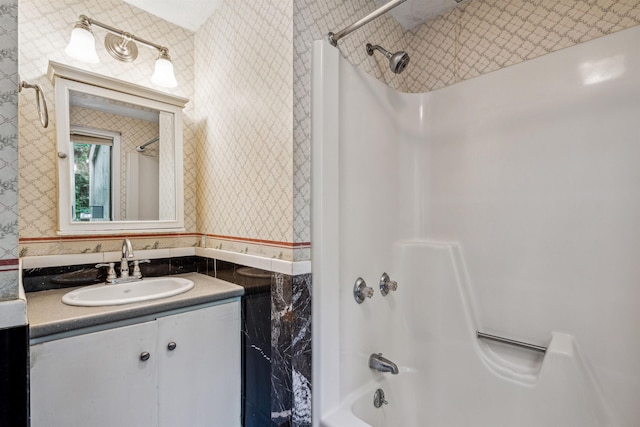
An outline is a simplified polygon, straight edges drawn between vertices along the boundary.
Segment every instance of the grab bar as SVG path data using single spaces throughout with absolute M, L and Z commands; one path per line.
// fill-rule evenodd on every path
M 25 81 L 20 81 L 18 91 L 21 92 L 23 88 L 30 88 L 35 89 L 36 93 L 36 97 L 37 109 L 41 124 L 45 128 L 47 128 L 49 120 L 48 117 L 48 110 L 45 97 L 42 88 L 39 84 L 32 84 Z
M 524 342 L 514 340 L 494 335 L 483 333 L 479 331 L 476 331 L 477 338 L 490 340 L 530 350 L 543 353 L 546 353 L 548 347 L 540 346 Z

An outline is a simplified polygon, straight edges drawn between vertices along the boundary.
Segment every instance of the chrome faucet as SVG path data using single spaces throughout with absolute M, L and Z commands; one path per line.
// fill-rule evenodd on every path
M 396 364 L 388 359 L 382 356 L 382 353 L 372 353 L 369 358 L 369 367 L 376 370 L 380 372 L 388 372 L 395 375 L 399 373 L 399 370 Z
M 120 272 L 120 277 L 117 277 L 115 269 L 115 263 L 113 262 L 96 264 L 96 268 L 104 267 L 108 267 L 106 282 L 108 284 L 114 284 L 130 282 L 140 280 L 142 279 L 142 274 L 139 265 L 141 263 L 149 263 L 151 260 L 134 260 L 134 271 L 130 276 L 129 271 L 129 260 L 134 258 L 134 254 L 132 245 L 129 239 L 125 238 L 122 244 L 122 250 Z
M 134 259 L 134 254 L 131 242 L 128 238 L 124 238 L 122 245 L 122 253 L 120 271 L 120 279 L 127 279 L 129 276 L 129 269 L 128 265 L 129 259 Z

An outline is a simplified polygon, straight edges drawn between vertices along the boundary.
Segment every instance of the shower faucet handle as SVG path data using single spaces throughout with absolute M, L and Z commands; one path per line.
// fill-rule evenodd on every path
M 379 408 L 383 405 L 387 405 L 389 402 L 386 401 L 384 392 L 383 390 L 379 388 L 374 394 L 374 407 Z
M 372 298 L 374 291 L 374 289 L 366 286 L 366 282 L 360 277 L 356 281 L 354 287 L 354 297 L 357 303 L 360 304 L 367 298 Z
M 398 286 L 396 281 L 391 281 L 389 275 L 385 272 L 381 275 L 380 281 L 379 283 L 381 295 L 386 296 L 389 292 L 390 291 L 396 291 Z

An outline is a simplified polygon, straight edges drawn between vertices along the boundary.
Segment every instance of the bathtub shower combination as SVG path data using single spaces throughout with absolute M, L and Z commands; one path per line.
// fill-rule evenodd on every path
M 326 41 L 315 42 L 313 59 L 314 426 L 469 427 L 640 427 L 640 222 L 640 26 L 429 93 L 401 94 L 354 68 Z M 398 285 L 383 296 L 379 288 L 383 272 Z M 518 345 L 479 338 L 477 333 L 517 340 Z

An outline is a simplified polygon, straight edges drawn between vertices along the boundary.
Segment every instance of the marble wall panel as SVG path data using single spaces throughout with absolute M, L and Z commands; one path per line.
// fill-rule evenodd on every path
M 312 314 L 311 309 L 312 278 L 310 274 L 293 276 L 292 281 L 292 310 L 294 314 L 291 348 L 292 356 L 292 390 L 293 396 L 292 423 L 293 427 L 310 427 L 312 420 L 312 361 L 311 318 Z
M 271 423 L 271 326 L 270 318 L 271 314 L 271 299 L 269 289 L 265 292 L 255 293 L 244 296 L 242 302 L 242 310 L 243 328 L 242 332 L 243 352 L 243 427 L 262 427 Z
M 292 335 L 295 315 L 292 310 L 292 277 L 281 274 L 274 274 L 272 279 L 271 300 L 271 419 L 273 426 L 291 426 L 293 407 L 292 366 Z

